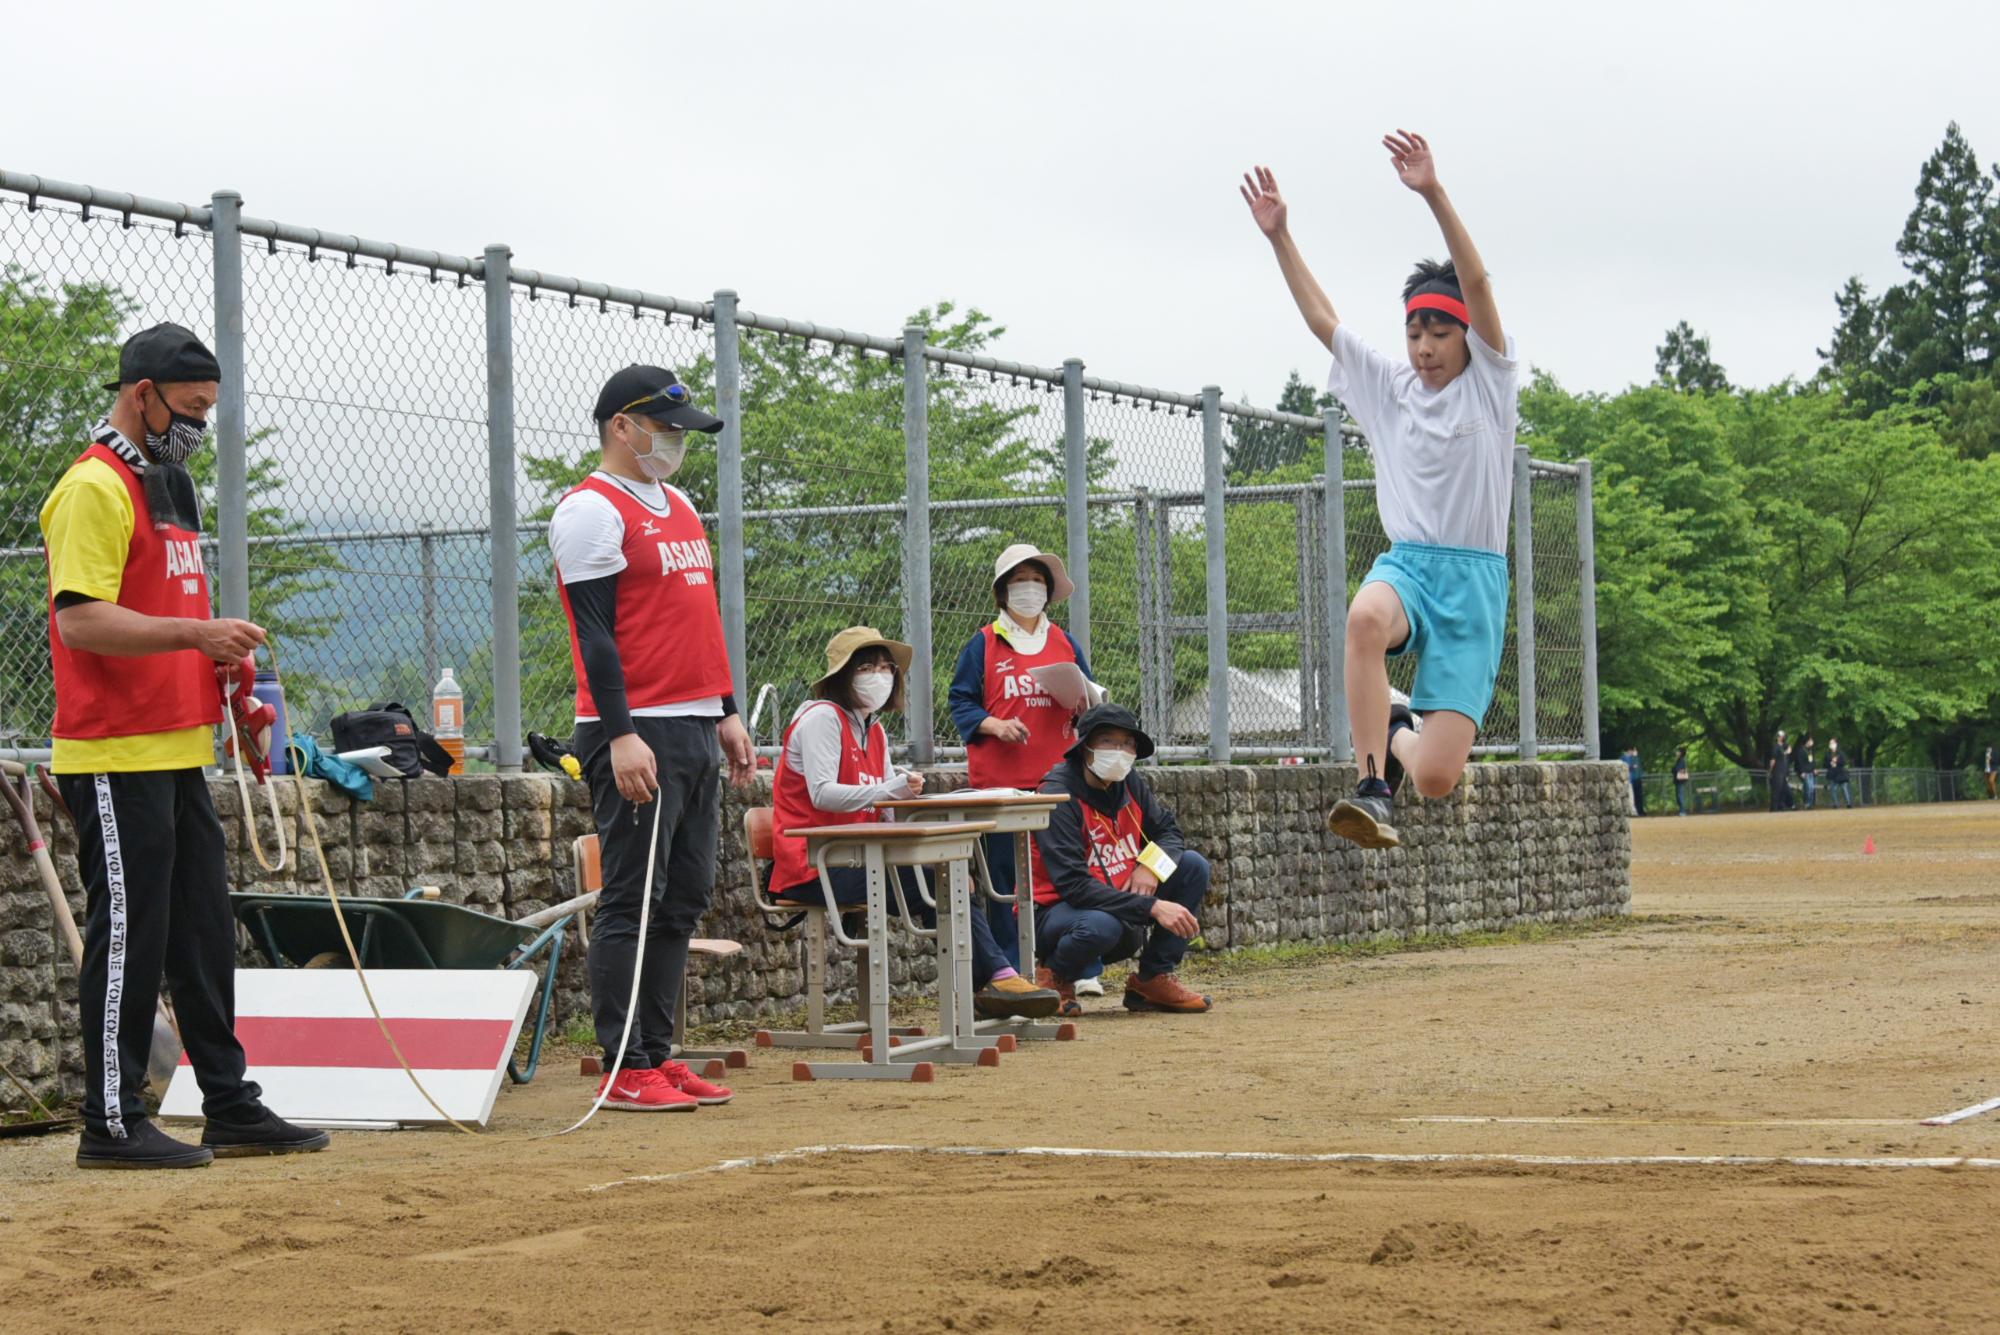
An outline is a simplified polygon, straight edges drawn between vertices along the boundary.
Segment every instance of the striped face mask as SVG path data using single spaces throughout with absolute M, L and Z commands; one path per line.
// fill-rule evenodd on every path
M 159 402 L 169 410 L 169 423 L 163 432 L 155 432 L 148 423 L 146 429 L 145 450 L 153 461 L 174 465 L 184 464 L 203 444 L 208 434 L 208 424 L 205 418 L 190 417 L 176 412 L 162 397 Z M 142 423 L 146 420 L 142 410 Z

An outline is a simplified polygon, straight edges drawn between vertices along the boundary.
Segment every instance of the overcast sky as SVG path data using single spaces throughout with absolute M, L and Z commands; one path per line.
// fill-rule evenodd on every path
M 1422 130 L 1493 274 L 1507 327 L 1528 359 L 1573 388 L 1611 390 L 1648 378 L 1663 329 L 1685 317 L 1739 384 L 1811 373 L 1833 320 L 1833 291 L 1853 272 L 1877 288 L 1902 276 L 1893 248 L 1922 162 L 1955 117 L 1986 164 L 2000 157 L 2000 95 L 1992 76 L 2000 7 L 1989 3 L 1347 4 L 832 3 L 290 4 L 37 4 L 10 8 L 0 167 L 189 201 L 232 186 L 256 215 L 466 254 L 503 240 L 531 267 L 697 298 L 731 285 L 749 308 L 891 334 L 916 307 L 942 297 L 982 307 L 1008 326 L 1000 354 L 1050 365 L 1077 354 L 1099 375 L 1184 390 L 1212 382 L 1267 405 L 1292 367 L 1319 379 L 1323 355 L 1297 318 L 1234 184 L 1257 161 L 1277 170 L 1303 251 L 1345 319 L 1373 340 L 1399 339 L 1399 284 L 1414 258 L 1443 252 L 1425 208 L 1395 180 L 1378 139 L 1397 125 Z

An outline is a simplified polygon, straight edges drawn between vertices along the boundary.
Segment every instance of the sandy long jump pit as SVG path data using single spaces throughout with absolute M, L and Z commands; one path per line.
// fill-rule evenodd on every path
M 787 1062 L 758 1060 L 728 1109 L 599 1120 L 563 1141 L 527 1138 L 573 1121 L 591 1088 L 552 1061 L 532 1086 L 504 1093 L 491 1137 L 432 1132 L 339 1136 L 331 1153 L 169 1174 L 76 1174 L 67 1137 L 0 1146 L 0 1326 L 7 1330 L 783 1330 L 1982 1330 L 2000 1309 L 1999 1112 L 1936 1127 L 1919 1121 L 2000 1095 L 2000 806 L 1639 821 L 1633 924 L 1532 942 L 1230 971 L 1207 979 L 1218 1009 L 1203 1017 L 1129 1016 L 1098 1002 L 1078 1043 L 1035 1045 L 990 1070 L 944 1069 L 933 1086 L 790 1082 Z M 1033 1146 L 1119 1151 L 1118 1157 L 1018 1153 Z

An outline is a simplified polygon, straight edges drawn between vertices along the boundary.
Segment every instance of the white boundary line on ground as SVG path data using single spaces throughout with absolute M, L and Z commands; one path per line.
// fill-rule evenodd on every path
M 1604 1117 L 1432 1115 L 1396 1118 L 1397 1122 L 1410 1124 L 1485 1125 L 1632 1126 L 1753 1128 L 1874 1126 L 1908 1126 L 1908 1118 L 1737 1119 L 1665 1118 L 1626 1118 Z
M 1800 1167 L 1904 1169 L 1913 1168 L 2000 1168 L 2000 1158 L 1938 1157 L 1881 1157 L 1859 1158 L 1789 1156 L 1677 1155 L 1600 1156 L 1454 1153 L 1294 1153 L 1254 1151 L 1138 1150 L 1052 1147 L 1017 1147 L 927 1146 L 892 1144 L 832 1144 L 806 1146 L 761 1156 L 725 1160 L 698 1169 L 623 1178 L 583 1188 L 593 1193 L 630 1185 L 667 1182 L 739 1169 L 770 1166 L 794 1160 L 837 1154 L 895 1154 L 976 1157 L 1085 1158 L 1115 1160 L 1380 1165 L 1534 1166 L 1557 1167 L 1643 1166 Z
M 1920 1124 L 1927 1126 L 1937 1126 L 1950 1125 L 2000 1109 L 2000 1098 L 1994 1098 L 1962 1109 L 1923 1120 Z

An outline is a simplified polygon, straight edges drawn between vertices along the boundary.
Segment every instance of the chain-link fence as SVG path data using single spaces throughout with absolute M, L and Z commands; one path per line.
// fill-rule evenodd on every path
M 239 409 L 226 382 L 214 450 L 197 457 L 220 610 L 250 615 L 276 630 L 294 726 L 319 731 L 334 712 L 382 698 L 420 705 L 446 667 L 466 689 L 469 741 L 503 767 L 518 764 L 524 731 L 567 732 L 575 680 L 545 532 L 555 501 L 590 471 L 599 447 L 590 411 L 605 376 L 631 362 L 669 365 L 731 424 L 718 438 L 696 437 L 677 479 L 709 524 L 740 698 L 768 746 L 824 667 L 824 644 L 840 627 L 865 622 L 920 647 L 903 743 L 921 760 L 956 753 L 948 689 L 961 651 L 994 618 L 993 559 L 1015 541 L 1065 555 L 1077 595 L 1054 609 L 1114 698 L 1135 704 L 1173 757 L 1345 755 L 1344 606 L 1387 541 L 1374 502 L 1371 462 L 1351 426 L 1085 375 L 1081 362 L 1045 367 L 993 359 L 986 317 L 941 306 L 894 338 L 739 311 L 732 292 L 696 302 L 524 269 L 502 248 L 460 257 L 242 216 L 232 195 L 195 207 L 0 172 L 0 748 L 46 746 L 53 711 L 38 508 L 99 417 L 122 338 L 161 319 L 186 323 L 241 369 Z M 1490 752 L 1596 750 L 1588 469 L 1529 461 L 1520 454 L 1512 567 L 1518 576 L 1501 676 L 1482 739 Z M 1391 680 L 1407 689 L 1412 664 L 1395 661 Z

